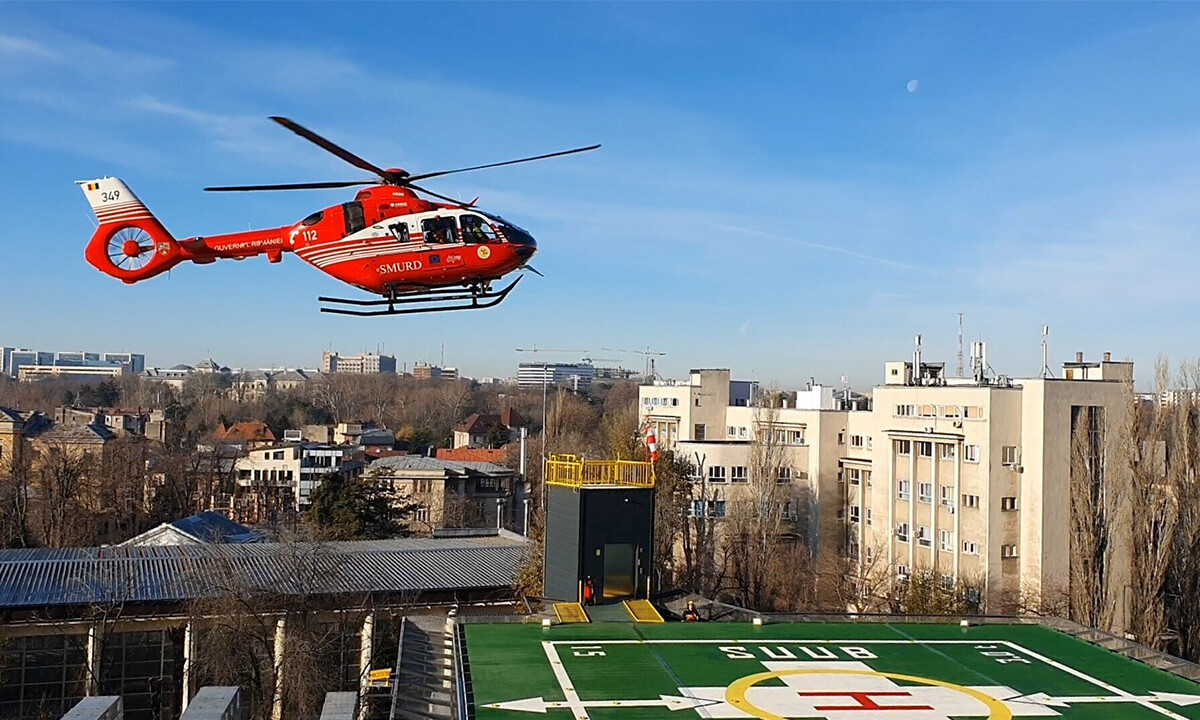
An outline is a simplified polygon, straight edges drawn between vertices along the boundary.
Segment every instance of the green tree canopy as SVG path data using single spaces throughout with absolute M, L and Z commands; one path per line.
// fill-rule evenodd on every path
M 348 478 L 336 473 L 328 473 L 311 495 L 311 506 L 306 519 L 313 527 L 318 538 L 325 540 L 360 540 L 388 538 L 407 534 L 406 521 L 418 506 L 406 498 L 397 498 L 370 475 Z

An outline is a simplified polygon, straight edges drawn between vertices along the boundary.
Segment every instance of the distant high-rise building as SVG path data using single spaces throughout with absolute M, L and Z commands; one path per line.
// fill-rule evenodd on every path
M 414 378 L 421 379 L 458 380 L 460 376 L 457 368 L 437 366 L 426 363 L 419 362 L 414 365 L 412 374 Z
M 518 386 L 522 388 L 533 388 L 540 387 L 544 384 L 554 386 L 565 384 L 576 390 L 586 389 L 590 386 L 596 374 L 595 368 L 591 364 L 583 363 L 534 363 L 521 363 L 518 368 Z
M 7 368 L 7 374 L 15 378 L 19 377 L 21 366 L 48 365 L 53 365 L 54 357 L 54 353 L 25 349 L 13 349 L 9 356 Z
M 0 356 L 2 363 L 0 370 L 5 375 L 15 378 L 22 377 L 22 367 L 27 369 L 25 375 L 30 378 L 54 375 L 71 375 L 63 369 L 56 370 L 52 368 L 90 368 L 83 374 L 88 376 L 115 375 L 127 373 L 142 373 L 145 369 L 145 355 L 125 352 L 113 353 L 103 353 L 84 351 L 67 351 L 51 352 L 12 347 L 0 347 Z M 112 369 L 119 366 L 119 371 Z
M 324 351 L 322 355 L 322 372 L 329 373 L 362 374 L 396 373 L 396 360 L 394 356 L 371 353 L 366 353 L 350 356 L 340 356 L 337 352 Z
M 145 358 L 144 354 L 121 352 L 105 352 L 101 359 L 106 362 L 114 362 L 119 363 L 126 367 L 127 371 L 135 374 L 144 372 L 145 368 Z

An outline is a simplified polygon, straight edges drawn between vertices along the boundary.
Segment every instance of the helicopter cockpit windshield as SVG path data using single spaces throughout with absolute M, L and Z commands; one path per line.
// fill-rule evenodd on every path
M 497 238 L 495 231 L 485 219 L 477 215 L 463 214 L 460 219 L 464 242 L 471 243 L 488 243 L 495 242 Z

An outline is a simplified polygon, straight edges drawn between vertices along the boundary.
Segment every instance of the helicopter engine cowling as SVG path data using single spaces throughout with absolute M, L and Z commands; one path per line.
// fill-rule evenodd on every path
M 103 178 L 97 180 L 79 182 L 100 223 L 87 246 L 85 256 L 89 263 L 104 273 L 128 283 L 132 283 L 152 277 L 168 270 L 186 258 L 181 246 L 122 181 L 116 178 Z

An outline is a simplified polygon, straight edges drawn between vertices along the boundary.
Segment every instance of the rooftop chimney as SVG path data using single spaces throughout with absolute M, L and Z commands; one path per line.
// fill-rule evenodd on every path
M 1084 355 L 1082 351 L 1078 351 L 1076 354 L 1076 362 L 1078 363 L 1082 363 L 1083 361 L 1083 355 Z
M 1103 354 L 1103 358 L 1104 362 L 1111 362 L 1111 352 L 1106 352 Z

